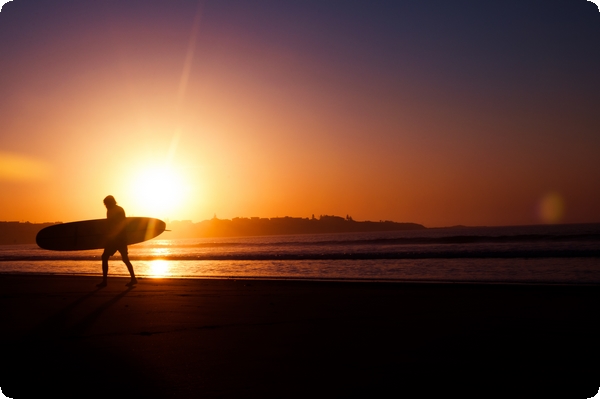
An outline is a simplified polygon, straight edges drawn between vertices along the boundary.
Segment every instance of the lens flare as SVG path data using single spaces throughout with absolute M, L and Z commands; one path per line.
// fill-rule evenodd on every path
M 48 165 L 38 160 L 18 154 L 0 152 L 0 181 L 4 180 L 9 181 L 26 181 L 42 179 L 49 175 L 50 169 Z
M 547 193 L 541 200 L 539 204 L 539 217 L 543 223 L 552 224 L 558 223 L 562 220 L 564 212 L 564 202 L 561 196 L 557 193 Z

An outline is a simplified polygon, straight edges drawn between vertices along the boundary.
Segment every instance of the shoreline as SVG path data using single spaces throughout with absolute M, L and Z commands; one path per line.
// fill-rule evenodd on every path
M 447 284 L 454 285 L 515 286 L 535 286 L 596 287 L 600 288 L 600 283 L 580 283 L 558 282 L 520 281 L 500 281 L 452 280 L 384 279 L 352 278 L 334 278 L 288 277 L 282 276 L 278 277 L 262 276 L 211 276 L 204 275 L 200 276 L 137 276 L 137 280 L 226 280 L 233 281 L 237 280 L 260 281 L 288 281 L 358 283 L 397 284 L 427 284 L 442 285 Z M 0 272 L 0 276 L 6 275 L 23 276 L 27 275 L 36 276 L 93 277 L 101 278 L 103 274 L 99 273 L 77 274 L 79 273 L 48 273 L 38 272 L 34 273 L 28 272 Z M 109 278 L 130 278 L 126 273 L 115 274 L 109 274 Z
M 409 393 L 409 387 L 444 393 L 465 391 L 483 395 L 539 396 L 539 392 L 555 393 L 563 388 L 568 397 L 592 397 L 598 390 L 599 367 L 589 361 L 600 356 L 597 334 L 600 291 L 597 286 L 507 285 L 440 283 L 394 283 L 286 280 L 232 279 L 142 279 L 135 288 L 124 287 L 128 278 L 110 277 L 108 288 L 97 289 L 98 276 L 0 274 L 0 311 L 4 318 L 0 336 L 7 345 L 0 384 L 6 397 L 28 397 L 40 383 L 65 397 L 119 392 L 137 397 L 249 397 L 364 396 L 388 392 Z M 36 384 L 21 384 L 23 374 Z M 591 396 L 576 395 L 592 390 Z

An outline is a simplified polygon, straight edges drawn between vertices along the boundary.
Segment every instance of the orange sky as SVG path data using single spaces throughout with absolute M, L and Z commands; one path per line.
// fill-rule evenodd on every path
M 427 226 L 600 222 L 600 77 L 600 12 L 588 1 L 548 2 L 546 10 L 529 1 L 459 7 L 436 1 L 396 3 L 282 2 L 203 1 L 55 2 L 15 0 L 2 7 L 0 23 L 0 220 L 67 221 L 105 217 L 102 199 L 111 193 L 131 216 L 153 216 L 172 220 L 247 217 L 350 215 L 356 220 L 388 220 L 423 223 Z

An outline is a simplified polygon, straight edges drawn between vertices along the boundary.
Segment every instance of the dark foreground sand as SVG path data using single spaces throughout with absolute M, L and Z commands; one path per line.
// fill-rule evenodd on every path
M 96 289 L 97 277 L 0 275 L 0 301 L 2 352 L 1 388 L 5 395 L 16 399 L 40 397 L 196 397 L 429 397 L 442 393 L 473 393 L 481 397 L 539 397 L 550 393 L 571 398 L 594 397 L 600 385 L 599 286 L 545 286 L 228 280 L 173 280 L 143 279 L 133 290 L 124 286 L 126 279 L 111 278 L 107 288 Z

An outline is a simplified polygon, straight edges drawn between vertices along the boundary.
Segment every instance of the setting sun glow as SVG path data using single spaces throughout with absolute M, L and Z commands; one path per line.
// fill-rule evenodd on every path
M 129 196 L 129 201 L 132 207 L 131 211 L 138 215 L 147 215 L 155 217 L 168 217 L 178 208 L 182 206 L 185 192 L 185 186 L 184 181 L 181 175 L 175 168 L 163 166 L 161 167 L 150 168 L 139 171 L 137 176 L 133 178 L 133 182 Z

